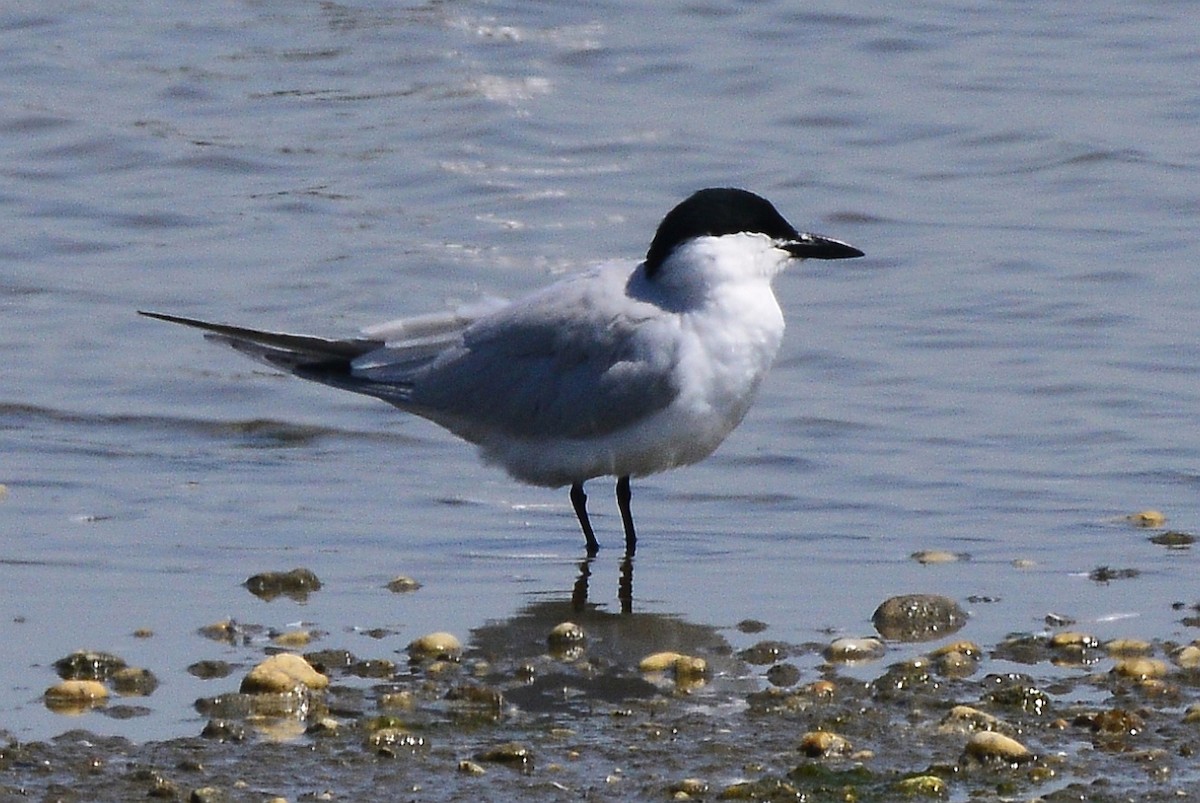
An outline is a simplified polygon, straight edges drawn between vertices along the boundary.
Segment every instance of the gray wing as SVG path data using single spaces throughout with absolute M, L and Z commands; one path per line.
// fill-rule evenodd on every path
M 460 332 L 453 344 L 442 343 L 435 357 L 417 356 L 411 344 L 369 352 L 353 362 L 353 375 L 377 388 L 394 387 L 395 397 L 378 396 L 432 420 L 475 442 L 496 431 L 512 437 L 590 438 L 623 428 L 667 406 L 679 392 L 673 380 L 674 350 L 651 336 L 654 329 L 667 330 L 676 323 L 657 306 L 626 297 L 623 281 L 606 280 L 596 273 L 559 283 L 475 321 Z

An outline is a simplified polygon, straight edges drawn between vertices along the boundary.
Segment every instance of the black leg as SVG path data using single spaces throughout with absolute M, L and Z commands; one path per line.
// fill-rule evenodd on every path
M 636 547 L 636 538 L 630 506 L 631 495 L 630 482 L 630 477 L 626 475 L 618 478 L 616 486 L 616 496 L 624 527 L 626 548 L 626 556 L 630 557 L 634 555 Z
M 586 540 L 588 556 L 595 556 L 598 552 L 599 546 L 589 519 L 586 508 L 587 496 L 584 491 L 582 482 L 576 482 L 571 486 L 570 498 L 584 535 Z

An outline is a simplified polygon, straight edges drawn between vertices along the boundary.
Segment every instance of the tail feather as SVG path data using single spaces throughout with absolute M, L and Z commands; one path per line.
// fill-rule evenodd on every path
M 408 390 L 401 386 L 388 386 L 355 377 L 352 372 L 353 360 L 384 346 L 384 341 L 367 338 L 337 339 L 264 331 L 155 312 L 138 311 L 143 316 L 204 330 L 208 338 L 228 345 L 243 354 L 306 379 L 391 401 L 401 401 Z

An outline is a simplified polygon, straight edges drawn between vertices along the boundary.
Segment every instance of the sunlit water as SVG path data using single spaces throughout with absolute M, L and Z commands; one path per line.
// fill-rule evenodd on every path
M 584 547 L 564 492 L 527 488 L 476 462 L 471 449 L 431 425 L 374 402 L 275 375 L 184 330 L 135 317 L 140 307 L 267 327 L 331 334 L 489 294 L 516 295 L 599 260 L 640 257 L 661 214 L 703 185 L 742 185 L 768 196 L 796 224 L 855 243 L 869 255 L 852 263 L 809 263 L 776 283 L 790 327 L 780 359 L 745 423 L 707 463 L 634 482 L 640 536 L 632 605 L 718 630 L 736 647 L 758 638 L 733 629 L 744 618 L 766 621 L 771 639 L 800 642 L 871 633 L 870 613 L 889 594 L 920 591 L 953 596 L 974 614 L 963 635 L 989 646 L 1011 631 L 1039 631 L 1048 611 L 1070 616 L 1101 638 L 1195 639 L 1172 602 L 1196 603 L 1196 551 L 1165 551 L 1120 517 L 1158 507 L 1174 528 L 1194 531 L 1200 521 L 1197 220 L 1200 209 L 1200 59 L 1190 5 L 923 3 L 846 11 L 842 4 L 738 3 L 159 3 L 124 12 L 86 4 L 18 4 L 0 11 L 0 177 L 0 483 L 0 728 L 26 740 L 80 726 L 141 740 L 199 732 L 193 699 L 219 691 L 184 670 L 205 657 L 247 662 L 259 649 L 226 648 L 197 636 L 196 628 L 228 617 L 281 629 L 302 622 L 325 634 L 320 645 L 388 655 L 428 629 L 468 634 L 540 600 L 569 597 Z M 40 704 L 55 660 L 80 647 L 112 651 L 161 679 L 142 716 L 63 719 Z M 592 567 L 591 601 L 616 608 L 621 529 L 607 480 L 588 485 L 603 551 Z M 326 586 L 306 603 L 257 601 L 239 585 L 250 573 L 299 566 L 315 570 Z M 969 561 L 922 567 L 908 557 L 919 548 L 969 553 Z M 1085 576 L 1097 566 L 1138 569 L 1138 577 L 1100 585 Z M 382 588 L 397 573 L 420 579 L 422 590 L 401 597 Z

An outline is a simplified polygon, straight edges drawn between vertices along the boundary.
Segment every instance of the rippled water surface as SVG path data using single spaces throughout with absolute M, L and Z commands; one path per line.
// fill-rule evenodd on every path
M 869 255 L 854 262 L 810 263 L 776 282 L 789 327 L 780 359 L 746 421 L 706 463 L 634 483 L 640 539 L 632 606 L 720 630 L 737 648 L 755 639 L 732 628 L 746 617 L 767 622 L 771 638 L 797 642 L 871 633 L 870 613 L 888 595 L 919 590 L 954 597 L 974 614 L 963 635 L 990 645 L 1011 631 L 1040 631 L 1049 611 L 1072 617 L 1100 638 L 1196 639 L 1172 603 L 1196 603 L 1196 551 L 1163 549 L 1121 518 L 1146 507 L 1163 510 L 1175 530 L 1200 529 L 1200 348 L 1198 339 L 1200 176 L 1200 54 L 1191 5 L 1163 2 L 1021 5 L 967 2 L 863 5 L 824 3 L 150 2 L 134 10 L 86 3 L 20 3 L 0 10 L 0 321 L 0 584 L 0 729 L 26 740 L 80 726 L 141 740 L 196 733 L 204 722 L 190 702 L 213 690 L 183 670 L 226 649 L 198 637 L 195 628 L 228 617 L 281 629 L 301 621 L 324 634 L 323 645 L 354 649 L 374 627 L 394 633 L 374 650 L 396 650 L 427 629 L 467 634 L 539 600 L 569 597 L 583 544 L 564 492 L 520 487 L 436 427 L 375 402 L 278 376 L 184 330 L 135 317 L 140 308 L 327 335 L 492 294 L 514 296 L 603 259 L 639 259 L 662 213 L 696 187 L 734 184 L 765 194 L 797 225 L 853 242 Z M 78 648 L 106 649 L 155 672 L 163 683 L 140 716 L 63 719 L 40 704 L 56 659 Z M 607 480 L 588 485 L 603 551 L 592 567 L 592 601 L 615 608 L 621 531 Z M 308 566 L 326 585 L 306 603 L 258 601 L 239 585 L 253 572 Z M 969 561 L 924 567 L 908 557 L 921 548 L 970 554 Z M 397 573 L 420 579 L 421 591 L 399 597 L 382 588 Z M 1100 566 L 1139 572 L 1104 585 L 1086 577 Z

